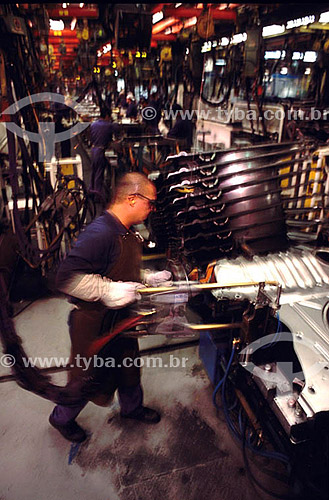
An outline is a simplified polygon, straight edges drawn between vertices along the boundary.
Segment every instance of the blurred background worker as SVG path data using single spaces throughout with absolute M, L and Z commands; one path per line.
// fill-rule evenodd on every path
M 109 144 L 113 138 L 113 134 L 119 136 L 120 128 L 119 124 L 113 123 L 110 120 L 110 110 L 104 109 L 101 113 L 101 115 L 99 119 L 91 124 L 90 131 L 92 146 L 91 154 L 92 162 L 92 171 L 90 187 L 91 192 L 95 193 L 102 196 L 104 177 L 105 170 L 108 164 L 105 155 L 105 151 Z
M 146 105 L 147 108 L 149 108 L 149 113 L 144 116 L 144 120 L 147 126 L 146 131 L 151 134 L 160 134 L 158 126 L 161 118 L 161 101 L 159 98 L 158 94 L 154 92 L 151 94 L 149 99 Z M 152 109 L 153 113 L 150 112 Z
M 174 126 L 168 131 L 167 137 L 172 138 L 184 140 L 186 141 L 186 148 L 190 149 L 193 143 L 193 124 L 190 118 L 180 105 L 174 104 L 172 108 L 173 115 L 175 115 L 176 120 Z
M 130 91 L 127 95 L 127 103 L 128 105 L 126 113 L 126 118 L 131 118 L 136 119 L 138 114 L 138 108 L 136 104 L 135 99 L 132 93 Z

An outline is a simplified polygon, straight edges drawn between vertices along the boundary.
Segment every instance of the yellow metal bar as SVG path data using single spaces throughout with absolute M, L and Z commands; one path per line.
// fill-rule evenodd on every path
M 252 282 L 230 283 L 223 285 L 219 283 L 196 283 L 190 282 L 189 284 L 183 285 L 180 287 L 174 286 L 152 287 L 148 287 L 137 290 L 140 294 L 148 294 L 166 292 L 184 293 L 184 291 L 192 290 L 194 291 L 203 290 L 220 289 L 241 287 L 258 286 L 261 284 L 272 286 L 279 286 L 279 283 L 276 281 L 270 281 L 258 282 L 250 281 Z
M 193 330 L 215 330 L 213 329 L 219 330 L 223 329 L 240 328 L 242 325 L 242 323 L 229 323 L 227 324 L 186 324 L 185 326 Z

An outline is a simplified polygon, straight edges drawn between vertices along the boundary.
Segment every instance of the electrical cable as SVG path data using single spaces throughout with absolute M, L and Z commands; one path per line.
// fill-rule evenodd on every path
M 224 413 L 225 418 L 230 429 L 233 435 L 240 444 L 242 441 L 242 436 L 238 429 L 235 426 L 230 416 L 229 411 L 230 411 L 227 405 L 225 391 L 226 387 L 226 383 L 232 362 L 234 355 L 235 350 L 235 346 L 233 345 L 230 357 L 228 362 L 226 368 L 225 372 L 222 378 L 217 384 L 213 392 L 213 402 L 216 408 L 219 409 L 216 400 L 216 396 L 218 391 L 222 386 L 222 405 Z M 286 464 L 289 464 L 289 457 L 279 452 L 270 452 L 258 450 L 250 445 L 250 450 L 259 455 L 267 458 L 274 459 L 278 460 Z
M 251 481 L 263 491 L 268 494 L 275 498 L 281 499 L 284 500 L 292 500 L 292 497 L 283 495 L 280 495 L 270 490 L 261 484 L 255 477 L 250 468 L 249 462 L 247 456 L 246 450 L 247 446 L 246 433 L 247 428 L 246 421 L 243 425 L 242 432 L 242 450 L 245 467 L 247 473 Z
M 213 398 L 212 396 L 213 402 L 214 404 L 217 409 L 219 409 L 216 402 L 216 395 L 218 391 L 222 385 L 225 381 L 229 372 L 232 361 L 234 356 L 235 351 L 235 347 L 233 344 L 231 354 L 227 365 L 226 370 L 222 378 L 217 384 L 213 392 Z

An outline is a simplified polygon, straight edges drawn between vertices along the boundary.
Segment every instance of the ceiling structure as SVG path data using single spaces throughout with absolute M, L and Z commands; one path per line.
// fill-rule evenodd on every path
M 211 35 L 218 38 L 223 37 L 230 37 L 236 33 L 242 33 L 251 26 L 258 24 L 265 26 L 284 23 L 289 20 L 309 15 L 315 15 L 327 9 L 325 4 L 290 4 L 287 10 L 287 4 L 225 3 L 206 4 L 196 3 L 121 4 L 49 3 L 43 4 L 48 20 L 56 21 L 49 31 L 47 43 L 52 46 L 53 56 L 56 60 L 55 69 L 59 69 L 59 61 L 63 60 L 66 65 L 71 63 L 75 59 L 81 39 L 89 42 L 99 54 L 98 64 L 102 66 L 109 64 L 109 59 L 117 56 L 116 45 L 116 21 L 118 12 L 123 11 L 135 12 L 137 16 L 146 13 L 152 16 L 152 32 L 150 46 L 155 48 L 166 43 L 174 42 L 177 38 L 183 36 L 187 37 L 197 29 L 200 36 L 199 28 L 201 17 L 207 15 L 206 19 L 211 21 L 213 28 Z M 24 8 L 31 13 L 33 9 L 40 8 L 40 5 L 26 4 L 20 4 L 20 8 Z M 65 54 L 61 48 L 61 44 L 65 44 Z M 204 34 L 204 39 L 209 38 Z M 56 22 L 59 27 L 55 28 Z

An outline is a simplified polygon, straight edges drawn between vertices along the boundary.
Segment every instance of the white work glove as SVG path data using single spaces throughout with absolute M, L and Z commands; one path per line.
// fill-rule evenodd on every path
M 68 294 L 83 300 L 91 302 L 98 301 L 102 301 L 108 308 L 113 309 L 122 308 L 136 301 L 141 296 L 137 293 L 139 288 L 144 288 L 142 284 L 137 282 L 130 282 L 112 281 L 108 278 L 93 274 L 76 277 L 70 284 L 66 285 L 62 291 Z
M 145 284 L 146 284 L 153 287 L 162 286 L 171 286 L 172 284 L 172 273 L 168 271 L 165 270 L 157 272 L 149 271 L 151 270 L 147 269 L 144 272 L 144 280 Z

